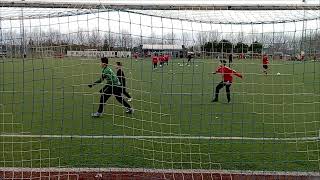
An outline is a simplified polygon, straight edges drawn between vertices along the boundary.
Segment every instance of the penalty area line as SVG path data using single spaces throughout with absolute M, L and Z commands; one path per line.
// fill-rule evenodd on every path
M 307 141 L 320 140 L 320 137 L 307 137 L 287 138 L 280 138 L 264 137 L 258 138 L 260 137 L 231 137 L 209 136 L 141 136 L 119 135 L 56 135 L 50 134 L 52 135 L 46 134 L 42 135 L 36 134 L 7 134 L 1 133 L 0 137 L 4 137 L 27 138 L 65 138 L 86 139 L 174 139 L 181 140 L 185 139 L 186 140 L 242 140 L 263 141 Z

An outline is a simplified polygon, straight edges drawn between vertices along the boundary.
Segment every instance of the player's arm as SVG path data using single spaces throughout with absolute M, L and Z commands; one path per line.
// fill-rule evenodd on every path
M 222 69 L 224 69 L 220 66 L 215 70 L 217 71 L 213 72 L 213 74 L 222 73 Z
M 243 78 L 242 74 L 239 73 L 233 70 L 233 74 L 240 78 Z
M 90 88 L 97 84 L 100 84 L 106 77 L 106 75 L 104 74 L 102 74 L 101 78 L 100 78 L 91 84 L 88 85 L 89 88 L 90 86 Z
M 216 69 L 217 70 L 208 74 L 215 74 L 223 72 L 222 71 L 222 69 L 223 68 L 219 67 Z

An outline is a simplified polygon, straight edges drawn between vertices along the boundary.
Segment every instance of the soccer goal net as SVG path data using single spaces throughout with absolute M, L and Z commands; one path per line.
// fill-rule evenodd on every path
M 165 1 L 69 1 L 1 0 L 0 6 L 0 179 L 30 178 L 102 179 L 106 178 L 167 179 L 228 179 L 254 178 L 258 179 L 319 178 L 320 161 L 320 1 L 285 1 L 281 4 L 270 1 L 225 1 L 177 1 L 173 3 Z

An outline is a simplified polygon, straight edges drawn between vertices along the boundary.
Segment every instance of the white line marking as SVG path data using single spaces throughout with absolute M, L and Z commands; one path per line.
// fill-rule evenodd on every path
M 94 172 L 129 172 L 136 173 L 134 172 L 153 173 L 188 173 L 186 174 L 193 173 L 201 173 L 224 174 L 233 174 L 256 175 L 275 175 L 282 176 L 280 175 L 289 176 L 316 176 L 316 177 L 320 176 L 320 173 L 316 172 L 299 172 L 295 171 L 291 172 L 279 171 L 251 171 L 227 170 L 193 169 L 158 169 L 136 168 L 75 168 L 27 168 L 15 167 L 11 168 L 5 167 L 0 167 L 1 171 L 18 172 L 74 172 L 72 173 L 83 172 L 87 173 Z
M 0 137 L 8 137 L 29 138 L 68 138 L 89 139 L 177 139 L 198 140 L 244 140 L 265 141 L 307 141 L 320 140 L 320 137 L 307 137 L 287 138 L 277 138 L 267 137 L 263 138 L 253 137 L 230 137 L 208 136 L 141 136 L 119 135 L 110 136 L 98 135 L 50 135 L 22 134 L 7 134 L 1 133 Z

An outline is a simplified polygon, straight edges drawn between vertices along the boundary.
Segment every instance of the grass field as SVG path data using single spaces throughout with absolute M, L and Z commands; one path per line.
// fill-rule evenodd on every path
M 66 59 L 55 59 L 0 59 L 0 94 L 1 130 L 0 167 L 134 167 L 174 169 L 219 169 L 285 171 L 320 171 L 319 133 L 320 125 L 320 62 L 293 62 L 271 61 L 269 75 L 262 75 L 260 60 L 235 60 L 233 68 L 244 74 L 244 80 L 235 77 L 232 87 L 232 103 L 226 103 L 225 88 L 220 92 L 220 103 L 211 103 L 213 89 L 222 78 L 218 75 L 209 75 L 218 64 L 218 60 L 196 59 L 192 66 L 178 66 L 183 61 L 175 58 L 165 67 L 152 70 L 150 60 L 111 59 L 111 65 L 119 60 L 124 63 L 129 92 L 133 97 L 134 115 L 126 115 L 124 110 L 114 98 L 110 98 L 103 118 L 91 119 L 90 114 L 96 111 L 99 98 L 98 92 L 102 85 L 91 89 L 86 86 L 100 76 L 99 60 Z M 47 137 L 9 137 L 4 134 L 25 135 L 50 135 Z M 76 137 L 66 137 L 61 135 L 79 135 Z M 241 139 L 232 139 L 228 137 L 244 137 Z M 262 138 L 277 138 L 272 140 Z M 282 75 L 276 76 L 277 71 Z

